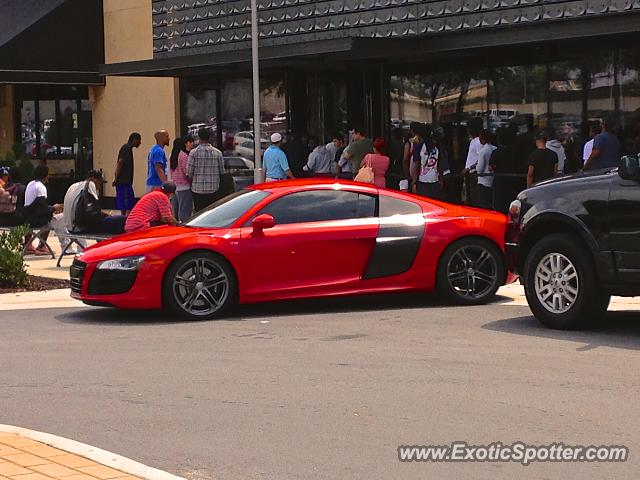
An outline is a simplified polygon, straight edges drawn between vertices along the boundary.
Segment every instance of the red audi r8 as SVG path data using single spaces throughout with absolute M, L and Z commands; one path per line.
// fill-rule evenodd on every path
M 500 213 L 459 206 L 359 183 L 326 179 L 283 181 L 252 186 L 222 199 L 180 226 L 157 227 L 117 237 L 95 245 L 76 257 L 70 269 L 72 296 L 88 304 L 131 309 L 157 309 L 166 307 L 188 318 L 214 318 L 233 304 L 316 297 L 408 291 L 427 292 L 436 289 L 453 302 L 460 304 L 479 304 L 491 299 L 501 285 L 512 278 L 505 269 L 504 242 L 507 218 Z

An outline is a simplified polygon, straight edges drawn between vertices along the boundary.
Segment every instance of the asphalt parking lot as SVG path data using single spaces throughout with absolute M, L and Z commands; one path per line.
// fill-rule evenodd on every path
M 187 324 L 158 313 L 120 312 L 96 308 L 28 310 L 0 313 L 0 423 L 19 425 L 79 440 L 191 479 L 397 479 L 636 478 L 640 473 L 636 455 L 640 448 L 639 383 L 636 367 L 640 356 L 640 314 L 633 312 L 608 313 L 607 326 L 589 332 L 560 332 L 543 329 L 524 306 L 449 307 L 434 297 L 405 295 L 244 306 L 225 320 Z M 520 441 L 532 444 L 623 444 L 629 446 L 632 458 L 624 464 L 542 463 L 529 466 L 493 463 L 399 463 L 396 448 L 402 444 L 448 444 L 459 439 L 474 444 Z

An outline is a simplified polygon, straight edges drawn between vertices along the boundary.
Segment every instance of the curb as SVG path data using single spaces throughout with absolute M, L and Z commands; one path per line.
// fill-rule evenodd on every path
M 2 311 L 60 308 L 83 308 L 88 306 L 81 302 L 70 297 L 70 289 L 59 289 L 40 291 L 22 292 L 4 293 L 0 294 L 0 303 L 3 306 Z
M 155 468 L 149 467 L 140 463 L 122 456 L 76 441 L 50 434 L 15 426 L 0 424 L 0 433 L 16 434 L 45 444 L 58 449 L 86 458 L 102 465 L 116 469 L 130 475 L 140 477 L 147 480 L 186 480 L 183 478 Z

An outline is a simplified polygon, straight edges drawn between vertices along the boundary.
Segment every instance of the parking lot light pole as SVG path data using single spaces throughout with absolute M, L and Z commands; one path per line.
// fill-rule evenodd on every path
M 258 17 L 257 0 L 251 0 L 251 38 L 252 60 L 253 103 L 253 121 L 254 143 L 254 183 L 258 184 L 263 181 L 261 138 L 260 90 L 259 61 L 259 40 Z

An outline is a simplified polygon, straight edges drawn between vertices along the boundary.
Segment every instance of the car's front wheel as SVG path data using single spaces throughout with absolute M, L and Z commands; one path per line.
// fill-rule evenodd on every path
M 554 234 L 543 238 L 532 247 L 525 261 L 524 270 L 524 285 L 528 303 L 535 316 L 546 326 L 556 329 L 575 329 L 589 326 L 602 317 L 608 306 L 610 297 L 607 293 L 600 290 L 597 283 L 597 277 L 591 256 L 579 238 L 569 234 Z
M 505 278 L 505 269 L 502 252 L 490 241 L 480 238 L 473 237 L 460 239 L 447 248 L 440 259 L 437 276 L 437 286 L 440 293 L 454 303 L 465 305 L 475 305 L 485 303 L 494 297 Z
M 220 316 L 235 300 L 237 288 L 237 281 L 233 270 L 226 260 L 216 254 L 205 251 L 198 251 L 181 256 L 175 260 L 167 271 L 163 284 L 163 295 L 164 305 L 187 319 L 211 319 Z

